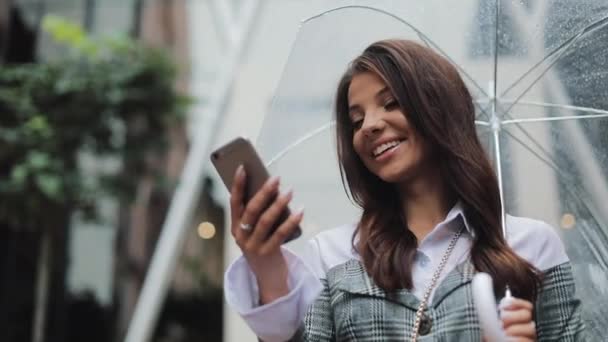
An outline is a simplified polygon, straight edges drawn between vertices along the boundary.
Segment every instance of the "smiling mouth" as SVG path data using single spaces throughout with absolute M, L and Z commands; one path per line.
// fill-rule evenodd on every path
M 376 158 L 380 156 L 389 151 L 393 150 L 406 140 L 407 139 L 404 139 L 400 140 L 396 140 L 385 143 L 375 148 L 372 152 L 372 157 Z

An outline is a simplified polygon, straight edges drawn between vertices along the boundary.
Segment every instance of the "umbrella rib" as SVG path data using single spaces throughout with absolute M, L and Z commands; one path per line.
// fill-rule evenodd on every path
M 471 82 L 480 90 L 485 94 L 482 89 L 468 73 L 456 63 L 440 48 L 435 44 L 428 40 L 426 36 L 419 34 L 419 38 L 425 43 L 427 47 L 436 49 L 446 58 Z M 476 119 L 480 118 L 483 114 L 487 119 L 491 118 L 483 107 L 478 104 L 482 103 L 477 101 L 475 103 L 481 112 L 476 117 Z M 496 91 L 496 89 L 493 90 Z
M 483 114 L 485 114 L 486 118 L 490 119 L 489 115 L 488 114 L 482 105 L 482 104 L 487 105 L 491 102 L 490 101 L 488 97 L 487 99 L 481 100 L 476 100 L 475 99 L 474 104 L 481 112 L 477 115 L 476 115 L 475 119 L 479 119 L 482 115 Z
M 486 118 L 490 119 L 489 115 L 488 114 L 484 109 L 479 103 L 475 103 L 478 109 L 479 107 L 480 112 L 476 117 L 476 119 L 478 119 L 484 114 Z
M 592 23 L 576 34 L 572 36 L 561 44 L 555 48 L 523 74 L 501 93 L 501 97 L 505 95 L 527 76 L 533 72 L 537 68 L 545 61 L 559 52 L 560 53 L 541 75 L 535 80 L 532 83 L 518 98 L 521 98 L 556 62 L 573 43 L 587 34 L 599 28 L 608 22 L 608 16 Z
M 456 63 L 435 43 L 426 35 L 424 33 L 408 22 L 392 13 L 389 12 L 382 9 L 369 6 L 361 5 L 344 5 L 346 6 L 341 6 L 330 9 L 301 21 L 301 26 L 310 21 L 320 17 L 327 14 L 337 11 L 348 8 L 354 8 L 365 9 L 373 11 L 387 15 L 400 22 L 413 30 L 427 45 L 431 45 L 454 65 L 456 66 L 456 68 L 464 74 L 466 78 L 470 80 L 483 94 L 487 95 L 481 86 L 463 69 Z
M 557 163 L 554 160 L 552 156 L 537 140 L 532 137 L 528 131 L 523 128 L 520 124 L 516 123 L 514 125 L 520 130 L 522 134 L 526 136 L 531 142 L 534 146 L 547 156 L 545 159 L 549 159 L 551 163 L 557 167 Z M 514 136 L 508 131 L 505 132 L 509 135 L 514 139 L 519 142 L 531 152 L 533 152 L 533 151 L 529 149 L 529 147 Z
M 591 248 L 592 254 L 594 255 L 597 262 L 602 265 L 604 270 L 608 269 L 608 262 L 604 261 L 603 256 L 606 253 L 601 253 L 596 246 L 601 244 L 602 243 L 597 243 L 596 240 L 589 236 L 590 235 L 586 231 L 581 229 L 581 234 L 587 243 Z M 601 237 L 604 243 L 607 239 L 605 234 L 603 234 L 599 236 Z M 600 227 L 600 231 L 601 233 L 601 229 Z
M 555 166 L 553 160 L 549 160 L 530 148 L 522 141 L 511 133 L 507 131 L 505 133 L 513 139 L 532 154 L 555 171 L 558 175 L 558 177 L 563 177 L 564 181 L 564 189 L 579 200 L 579 201 L 595 219 L 594 210 L 588 206 L 586 201 L 583 200 L 579 193 L 580 191 L 577 186 L 570 184 L 576 184 L 556 165 Z M 606 268 L 608 267 L 607 263 L 602 261 L 602 253 L 598 252 L 597 248 L 593 248 L 592 252 L 598 261 Z M 591 239 L 586 231 L 581 230 L 583 237 L 589 244 L 591 246 L 595 247 L 593 243 L 594 239 Z M 600 236 L 604 241 L 608 240 L 604 233 Z M 600 222 L 597 219 L 596 217 L 596 222 Z
M 535 156 L 544 163 L 565 179 L 570 180 L 568 176 L 558 167 L 552 157 L 548 156 L 546 157 L 537 152 L 532 149 L 525 143 L 520 139 L 507 130 L 505 133 L 522 146 L 522 147 Z M 547 152 L 541 147 L 537 145 L 538 148 L 542 150 L 543 153 L 547 154 Z M 534 143 L 538 144 L 537 142 Z
M 449 60 L 451 64 L 455 66 L 470 82 L 472 82 L 475 87 L 485 95 L 488 95 L 483 89 L 471 76 L 442 49 L 427 36 L 423 33 L 405 21 L 397 17 L 399 21 L 400 21 L 414 30 L 425 43 L 427 46 L 432 47 L 442 54 L 445 58 Z M 484 110 L 484 114 L 488 115 L 487 114 Z
M 561 52 L 549 65 L 527 88 L 513 101 L 504 113 L 503 115 L 507 115 L 511 110 L 519 101 L 524 96 L 525 96 L 530 89 L 532 89 L 537 82 L 556 64 L 559 59 L 567 50 L 565 49 L 561 51 Z M 532 69 L 525 73 L 528 74 L 532 72 Z M 503 96 L 505 93 L 507 92 L 503 92 Z
M 547 150 L 543 148 L 541 144 L 528 133 L 519 123 L 515 122 L 516 123 L 511 123 L 513 124 L 529 139 L 530 139 L 539 150 L 543 151 L 546 155 L 550 156 L 551 155 Z M 510 121 L 517 120 L 512 117 L 512 116 L 505 112 L 505 116 L 511 119 Z M 505 119 L 504 121 L 501 121 L 501 124 L 504 124 Z
M 513 104 L 520 104 L 527 105 L 544 107 L 549 108 L 560 108 L 586 112 L 592 113 L 603 114 L 608 114 L 608 110 L 600 109 L 589 107 L 578 106 L 562 104 L 551 103 L 547 102 L 525 101 L 501 100 L 500 102 L 504 103 Z
M 290 144 L 274 156 L 270 161 L 266 163 L 266 167 L 270 167 L 277 161 L 282 158 L 282 157 L 300 144 L 308 140 L 321 133 L 335 124 L 335 120 L 331 120 L 331 121 L 313 130 L 307 134 L 301 137 Z
M 564 116 L 556 117 L 534 118 L 527 118 L 507 120 L 502 121 L 503 125 L 511 124 L 524 123 L 547 122 L 552 122 L 572 120 L 591 119 L 608 118 L 608 113 L 603 114 L 594 114 L 582 115 Z
M 420 39 L 424 42 L 427 47 L 436 49 L 438 51 L 454 65 L 470 82 L 485 95 L 487 95 L 480 86 L 470 75 L 453 60 L 436 44 L 429 40 L 428 37 L 418 31 L 416 31 Z M 481 112 L 475 119 L 479 118 L 483 113 L 488 119 L 490 118 L 488 114 L 482 106 L 478 106 Z
M 602 256 L 606 254 L 599 251 L 597 245 L 602 246 L 602 243 L 606 243 L 608 239 L 606 234 L 602 234 L 603 230 L 601 228 L 595 233 L 599 233 L 599 238 L 602 242 L 598 243 L 597 240 L 589 236 L 590 234 L 583 229 L 580 228 L 581 234 L 587 243 L 591 247 L 591 251 L 598 263 L 602 265 L 604 269 L 608 269 L 608 262 L 606 262 Z M 598 227 L 601 227 L 598 220 L 596 219 L 592 209 L 585 204 L 583 205 L 589 212 L 598 224 L 597 223 Z M 581 203 L 586 203 L 579 198 L 578 195 L 572 194 L 577 197 Z
M 499 26 L 499 13 L 500 11 L 499 0 L 495 0 L 495 31 L 494 54 L 494 69 L 493 71 L 494 75 L 492 88 L 492 99 L 495 104 L 497 92 L 497 87 L 498 79 L 497 81 L 498 58 L 499 34 L 498 36 Z M 496 113 L 494 109 L 492 115 L 495 117 Z M 488 118 L 492 120 L 492 117 Z M 495 105 L 493 107 L 495 110 Z
M 502 124 L 524 123 L 538 122 L 561 121 L 569 120 L 590 119 L 608 117 L 608 110 L 605 110 L 588 107 L 559 104 L 542 102 L 526 101 L 518 101 L 502 100 L 501 103 L 508 103 L 512 105 L 518 104 L 536 106 L 548 108 L 558 108 L 593 113 L 597 113 L 595 114 L 563 116 L 553 117 L 537 118 L 517 119 L 513 119 L 512 116 L 508 115 L 511 119 L 502 121 Z
M 499 188 L 499 192 L 501 207 L 501 224 L 503 237 L 505 238 L 507 237 L 506 214 L 504 200 L 504 189 L 502 167 L 501 148 L 499 131 L 494 129 L 493 132 L 495 153 L 496 159 L 496 167 L 497 179 Z
M 419 34 L 418 33 L 419 38 L 424 42 L 427 48 L 431 48 L 432 47 L 430 43 L 426 38 L 426 37 Z

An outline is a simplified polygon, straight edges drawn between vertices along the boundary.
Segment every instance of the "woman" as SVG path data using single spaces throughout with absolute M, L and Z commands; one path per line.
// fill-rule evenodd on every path
M 260 338 L 266 341 L 421 340 L 477 341 L 483 337 L 473 306 L 470 280 L 477 270 L 493 276 L 496 294 L 502 295 L 508 285 L 515 297 L 502 304 L 501 318 L 506 334 L 518 341 L 581 341 L 583 325 L 569 262 L 559 238 L 550 226 L 536 220 L 507 216 L 507 237 L 502 236 L 500 199 L 497 179 L 476 135 L 472 98 L 455 68 L 445 59 L 426 47 L 404 40 L 388 40 L 374 43 L 352 62 L 339 84 L 335 103 L 338 153 L 343 180 L 354 200 L 363 210 L 359 223 L 340 227 L 321 233 L 311 241 L 309 254 L 301 259 L 279 246 L 303 218 L 302 212 L 293 214 L 271 235 L 270 228 L 291 199 L 291 192 L 278 196 L 279 182 L 277 178 L 270 181 L 245 206 L 242 202 L 246 175 L 242 168 L 237 172 L 231 195 L 232 233 L 245 256 L 231 265 L 226 274 L 226 294 L 228 302 L 240 313 Z

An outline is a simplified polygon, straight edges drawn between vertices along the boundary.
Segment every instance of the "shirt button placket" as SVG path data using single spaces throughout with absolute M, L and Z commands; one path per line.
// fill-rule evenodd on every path
M 428 267 L 430 263 L 430 259 L 425 253 L 418 251 L 415 259 L 418 264 L 421 268 L 426 268 Z

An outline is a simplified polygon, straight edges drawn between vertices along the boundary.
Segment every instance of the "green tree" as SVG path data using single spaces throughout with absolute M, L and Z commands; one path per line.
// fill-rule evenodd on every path
M 61 332 L 61 310 L 65 284 L 66 246 L 69 222 L 75 213 L 90 219 L 97 219 L 95 204 L 101 194 L 113 196 L 124 202 L 132 195 L 137 174 L 147 168 L 149 155 L 163 150 L 166 146 L 166 128 L 180 118 L 188 101 L 174 90 L 176 70 L 169 58 L 161 51 L 147 47 L 126 37 L 102 38 L 88 36 L 81 28 L 57 17 L 46 17 L 42 26 L 66 52 L 63 57 L 39 64 L 4 66 L 0 71 L 0 229 L 9 234 L 34 234 L 35 245 L 44 247 L 31 252 L 37 256 L 38 281 L 38 320 L 33 325 L 40 331 L 33 333 L 42 336 L 45 325 Z M 82 166 L 83 155 L 93 160 L 113 160 L 119 167 L 109 171 L 91 170 Z M 18 306 L 20 301 L 17 295 L 11 303 Z M 12 336 L 10 332 L 1 332 L 2 336 Z M 3 279 L 10 279 L 11 274 L 5 274 Z M 32 285 L 23 291 L 33 291 Z

